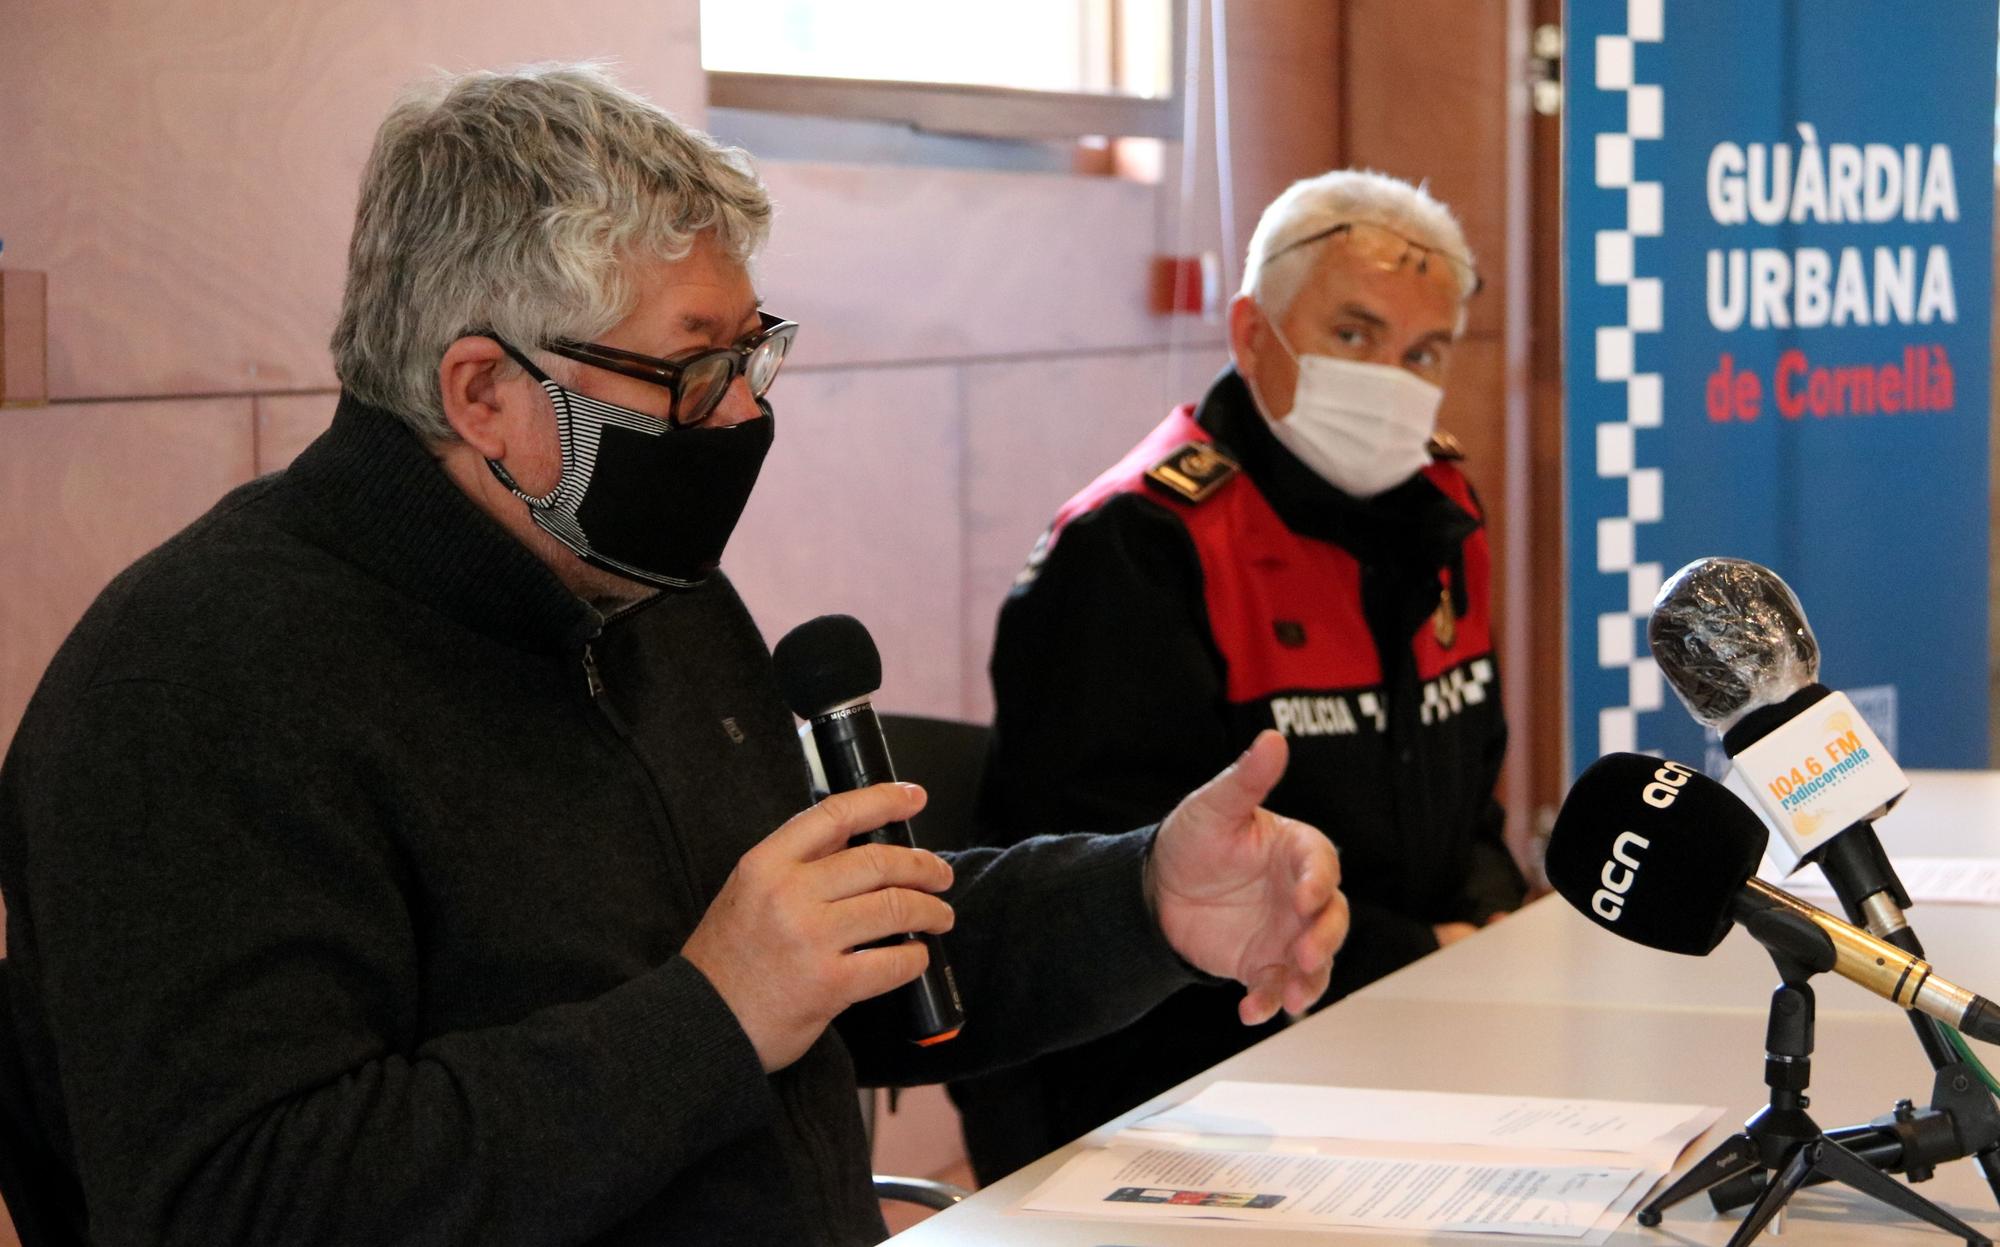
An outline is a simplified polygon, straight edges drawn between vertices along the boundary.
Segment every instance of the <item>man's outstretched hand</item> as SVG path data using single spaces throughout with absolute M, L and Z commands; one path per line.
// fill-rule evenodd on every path
M 1183 800 L 1161 825 L 1147 868 L 1146 892 L 1169 943 L 1184 960 L 1206 973 L 1239 981 L 1248 989 L 1238 1012 L 1246 1026 L 1265 1022 L 1282 1008 L 1298 1016 L 1327 989 L 1333 955 L 1348 933 L 1348 907 L 1339 889 L 1339 859 L 1327 837 L 1308 824 L 1273 814 L 1259 805 L 1283 774 L 1289 752 L 1283 737 L 1267 729 L 1234 764 Z

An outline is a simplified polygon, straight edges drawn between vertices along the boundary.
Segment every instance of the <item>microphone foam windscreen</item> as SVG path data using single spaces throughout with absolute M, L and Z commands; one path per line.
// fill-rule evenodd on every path
M 1607 754 L 1585 771 L 1567 795 L 1548 842 L 1545 866 L 1550 883 L 1571 905 L 1609 931 L 1647 946 L 1688 955 L 1705 955 L 1721 942 L 1731 926 L 1733 902 L 1758 865 L 1769 833 L 1759 818 L 1728 789 L 1683 765 L 1637 754 Z
M 1648 625 L 1648 640 L 1653 656 L 1683 704 L 1699 723 L 1725 731 L 1750 711 L 1780 702 L 1817 679 L 1820 656 L 1817 643 L 1797 598 L 1777 573 L 1752 561 L 1710 557 L 1690 562 L 1667 580 L 1656 597 Z
M 804 720 L 843 703 L 869 696 L 881 686 L 881 656 L 866 627 L 850 615 L 831 614 L 817 617 L 792 629 L 778 643 L 773 652 L 775 674 L 782 697 L 795 715 Z

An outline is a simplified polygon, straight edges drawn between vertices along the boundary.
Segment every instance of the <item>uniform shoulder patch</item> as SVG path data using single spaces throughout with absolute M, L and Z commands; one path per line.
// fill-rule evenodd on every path
M 1148 483 L 1189 503 L 1201 503 L 1240 471 L 1240 465 L 1213 445 L 1188 441 L 1147 471 L 1145 478 Z
M 1452 434 L 1442 431 L 1437 431 L 1428 442 L 1426 448 L 1428 454 L 1435 460 L 1451 462 L 1457 462 L 1466 460 L 1466 455 L 1459 441 Z

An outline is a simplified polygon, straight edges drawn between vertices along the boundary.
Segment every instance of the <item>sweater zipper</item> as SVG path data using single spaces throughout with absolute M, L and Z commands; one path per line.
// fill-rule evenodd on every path
M 685 899 L 698 918 L 703 909 L 697 887 L 698 872 L 690 848 L 673 830 L 673 821 L 660 784 L 633 741 L 629 726 L 608 697 L 591 644 L 586 642 L 582 650 L 581 661 L 588 701 L 602 717 L 621 747 L 644 780 L 644 788 L 661 836 L 667 843 L 668 851 L 678 862 Z
M 636 751 L 630 750 L 631 734 L 629 725 L 605 694 L 606 688 L 600 673 L 591 644 L 586 643 L 583 648 L 581 661 L 588 700 L 599 711 L 618 737 L 636 757 Z

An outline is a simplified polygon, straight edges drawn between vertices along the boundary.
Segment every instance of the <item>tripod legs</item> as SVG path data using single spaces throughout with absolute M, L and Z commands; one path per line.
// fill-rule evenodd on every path
M 1965 1240 L 1969 1247 L 1990 1247 L 1990 1241 L 1970 1226 L 1904 1184 L 1888 1176 L 1833 1142 L 1822 1137 L 1802 1144 L 1785 1161 L 1729 1241 L 1728 1247 L 1747 1247 L 1792 1196 L 1817 1172 Z
M 1739 1133 L 1727 1139 L 1638 1212 L 1637 1219 L 1641 1225 L 1653 1228 L 1659 1225 L 1667 1208 L 1719 1184 L 1750 1172 L 1759 1166 L 1759 1150 L 1747 1133 Z
M 1728 1242 L 1727 1247 L 1743 1247 L 1756 1237 L 1805 1181 L 1815 1167 L 1816 1154 L 1822 1146 L 1818 1141 L 1799 1147 L 1779 1171 L 1774 1173 L 1764 1191 Z
M 1766 1039 L 1765 1081 L 1771 1092 L 1768 1105 L 1641 1210 L 1637 1219 L 1645 1226 L 1659 1226 L 1664 1210 L 1692 1195 L 1767 1169 L 1772 1174 L 1727 1246 L 1744 1247 L 1755 1239 L 1801 1187 L 1815 1181 L 1832 1180 L 1959 1237 L 1971 1247 L 1991 1247 L 1990 1240 L 1956 1217 L 1827 1136 L 1806 1112 L 1816 1003 L 1808 979 L 1812 970 L 1774 952 L 1784 982 L 1773 994 Z M 1987 1173 L 2000 1172 L 2000 1157 L 1995 1157 Z

